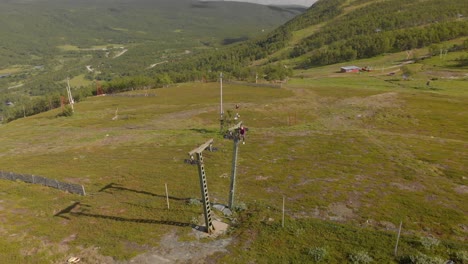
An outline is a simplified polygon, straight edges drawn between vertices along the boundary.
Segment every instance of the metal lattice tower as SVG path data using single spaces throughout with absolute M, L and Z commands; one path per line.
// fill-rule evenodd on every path
M 192 160 L 195 153 L 197 162 L 199 175 L 202 199 L 204 212 L 206 228 L 208 233 L 212 233 L 215 229 L 212 220 L 211 212 L 212 212 L 211 206 L 209 198 L 207 182 L 202 152 L 208 148 L 211 150 L 213 139 L 210 140 L 193 150 L 188 153 Z
M 233 148 L 233 155 L 231 173 L 231 179 L 229 197 L 229 207 L 232 211 L 234 204 L 235 188 L 236 182 L 237 164 L 238 152 L 238 148 L 240 137 L 240 128 L 242 125 L 242 121 L 228 129 L 229 132 L 232 133 L 234 145 Z

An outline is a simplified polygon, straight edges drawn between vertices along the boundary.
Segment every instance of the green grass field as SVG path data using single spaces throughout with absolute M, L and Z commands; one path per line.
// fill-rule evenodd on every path
M 247 208 L 221 220 L 232 226 L 221 238 L 200 240 L 205 244 L 217 239 L 233 238 L 225 253 L 219 252 L 210 257 L 212 261 L 224 263 L 365 263 L 371 257 L 375 263 L 433 263 L 450 259 L 467 264 L 467 191 L 466 184 L 468 132 L 468 84 L 464 78 L 449 78 L 460 74 L 443 68 L 445 64 L 435 58 L 413 66 L 417 70 L 437 64 L 439 77 L 428 87 L 425 82 L 432 76 L 420 70 L 409 80 L 376 72 L 357 74 L 338 74 L 339 65 L 301 71 L 281 89 L 224 84 L 224 110 L 238 111 L 249 130 L 246 142 L 239 150 L 236 203 Z M 191 205 L 187 199 L 200 199 L 197 167 L 184 164 L 188 152 L 212 137 L 218 152 L 203 152 L 211 202 L 227 204 L 232 154 L 232 142 L 222 138 L 219 132 L 219 84 L 189 83 L 150 91 L 151 97 L 93 97 L 75 105 L 75 114 L 70 117 L 57 117 L 58 109 L 1 125 L 0 170 L 39 175 L 85 186 L 87 196 L 79 196 L 36 185 L 0 180 L 0 234 L 0 259 L 6 263 L 63 263 L 70 255 L 79 255 L 84 263 L 98 263 L 106 256 L 119 260 L 129 260 L 153 248 L 160 247 L 163 236 L 173 231 L 181 241 L 197 241 L 190 226 L 202 215 L 202 205 Z M 403 224 L 398 256 L 393 255 L 400 220 Z M 165 183 L 170 195 L 170 209 L 166 208 Z M 285 197 L 285 222 L 282 228 L 282 204 Z M 375 59 L 374 64 L 393 61 L 383 57 Z

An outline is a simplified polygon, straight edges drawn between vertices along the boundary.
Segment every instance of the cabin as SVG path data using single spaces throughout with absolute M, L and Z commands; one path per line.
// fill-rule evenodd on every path
M 345 66 L 340 68 L 340 72 L 344 73 L 355 72 L 360 72 L 360 69 L 362 68 L 355 66 Z

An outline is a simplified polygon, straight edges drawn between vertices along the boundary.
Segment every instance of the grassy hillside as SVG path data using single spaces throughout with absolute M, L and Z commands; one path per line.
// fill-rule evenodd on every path
M 7 56 L 5 61 L 25 55 L 35 61 L 24 65 L 12 65 L 0 71 L 5 75 L 0 80 L 0 86 L 4 87 L 2 100 L 14 102 L 22 107 L 7 110 L 1 105 L 5 121 L 36 113 L 47 105 L 51 108 L 57 106 L 64 91 L 66 77 L 72 77 L 74 92 L 81 97 L 96 92 L 99 80 L 108 91 L 115 90 L 115 84 L 130 83 L 132 88 L 156 87 L 174 83 L 194 81 L 215 81 L 221 72 L 229 79 L 253 82 L 257 79 L 271 81 L 285 80 L 293 74 L 292 69 L 305 69 L 404 51 L 408 53 L 407 60 L 421 59 L 442 54 L 468 50 L 467 9 L 463 0 L 438 1 L 434 0 L 424 1 L 424 10 L 418 1 L 391 0 L 385 1 L 357 1 L 329 0 L 319 1 L 305 12 L 271 32 L 263 26 L 271 21 L 286 20 L 298 13 L 292 8 L 273 8 L 254 5 L 250 8 L 244 4 L 227 2 L 213 3 L 186 1 L 176 3 L 163 1 L 153 4 L 143 1 L 128 3 L 124 1 L 110 7 L 99 5 L 90 11 L 84 3 L 66 2 L 54 5 L 53 11 L 45 10 L 37 25 L 66 25 L 68 30 L 61 29 L 29 32 L 43 43 L 58 43 L 41 48 L 35 44 L 32 55 L 19 50 L 18 56 Z M 461 70 L 467 70 L 467 57 L 461 54 L 452 66 Z M 22 24 L 9 22 L 5 28 L 16 29 Z M 218 49 L 220 41 L 228 46 Z M 425 47 L 424 53 L 412 52 Z M 52 3 L 40 1 L 41 7 Z M 7 12 L 5 17 L 16 17 Z M 30 95 L 41 97 L 31 100 Z M 20 31 L 8 30 L 10 34 Z M 52 54 L 48 53 L 47 49 L 53 49 Z
M 194 230 L 191 225 L 202 224 L 199 183 L 196 166 L 183 163 L 188 151 L 213 137 L 217 152 L 203 152 L 211 201 L 227 204 L 232 154 L 232 142 L 222 138 L 219 132 L 219 83 L 187 83 L 149 91 L 151 96 L 103 96 L 90 98 L 75 105 L 76 113 L 70 117 L 57 117 L 59 109 L 17 120 L 1 126 L 0 170 L 39 175 L 85 185 L 87 196 L 78 196 L 40 186 L 0 180 L 1 259 L 9 263 L 62 263 L 71 256 L 80 256 L 83 263 L 114 263 L 118 260 L 160 260 L 226 263 L 370 263 L 370 258 L 375 263 L 442 263 L 447 259 L 466 264 L 468 249 L 466 245 L 467 229 L 466 180 L 468 120 L 466 104 L 468 93 L 465 72 L 453 71 L 451 64 L 460 54 L 435 57 L 405 66 L 397 66 L 407 53 L 398 53 L 388 56 L 352 62 L 357 65 L 386 65 L 382 69 L 364 73 L 337 74 L 340 64 L 296 71 L 297 78 L 293 78 L 281 88 L 243 86 L 224 83 L 224 110 L 233 110 L 238 103 L 241 118 L 249 129 L 245 146 L 240 144 L 236 202 L 240 210 L 226 219 L 218 210 L 215 217 L 231 226 L 226 234 L 216 238 L 200 238 L 202 232 Z M 393 256 L 399 223 L 403 222 L 397 255 Z M 282 228 L 282 208 L 283 196 L 285 200 L 285 222 Z M 165 183 L 169 192 L 170 210 L 166 206 Z M 403 76 L 408 67 L 412 74 Z M 127 92 L 141 95 L 142 91 Z
M 81 82 L 76 88 L 88 86 L 96 80 L 110 80 L 116 77 L 143 74 L 156 65 L 184 57 L 199 50 L 209 50 L 264 34 L 285 22 L 303 11 L 296 8 L 275 8 L 253 4 L 225 2 L 204 2 L 188 0 L 128 1 L 107 0 L 101 1 L 73 1 L 40 0 L 36 1 L 0 1 L 0 34 L 2 39 L 0 51 L 0 100 L 28 104 L 29 96 L 39 96 L 64 93 L 65 78 L 81 77 L 85 82 Z M 0 111 L 5 106 L 1 104 Z
M 155 57 L 137 63 L 128 58 L 147 57 L 145 43 L 128 43 L 123 46 L 113 38 L 116 32 L 137 36 L 136 28 L 127 31 L 111 14 L 115 26 L 95 29 L 106 35 L 107 43 L 61 43 L 56 48 L 64 52 L 52 59 L 54 72 L 47 77 L 41 64 L 26 73 L 23 65 L 12 65 L 0 74 L 15 74 L 0 79 L 13 87 L 11 95 L 19 96 L 25 84 L 21 78 L 35 77 L 30 104 L 17 102 L 5 109 L 20 115 L 38 107 L 45 110 L 58 103 L 58 94 L 35 98 L 56 83 L 63 86 L 67 73 L 73 72 L 73 93 L 96 91 L 97 82 L 90 88 L 76 86 L 92 79 L 108 80 L 101 87 L 114 95 L 83 98 L 77 103 L 73 115 L 64 117 L 60 108 L 25 117 L 0 126 L 0 171 L 39 175 L 85 186 L 87 196 L 73 195 L 43 186 L 0 180 L 0 260 L 7 263 L 63 263 L 71 256 L 79 256 L 83 263 L 140 263 L 163 262 L 188 263 L 401 263 L 468 263 L 466 185 L 468 132 L 465 13 L 466 7 L 462 1 L 449 1 L 448 7 L 438 9 L 435 1 L 423 1 L 432 12 L 420 12 L 415 1 L 331 1 L 320 1 L 305 14 L 261 38 L 204 53 L 214 46 L 203 41 L 199 48 L 180 52 L 181 42 L 168 42 L 165 53 L 151 53 Z M 228 204 L 233 142 L 223 138 L 219 131 L 219 83 L 208 81 L 217 79 L 220 70 L 224 72 L 223 99 L 225 111 L 238 112 L 248 129 L 246 144 L 240 144 L 237 172 L 236 207 L 233 215 L 229 217 L 214 209 L 215 220 L 230 225 L 226 232 L 217 237 L 206 237 L 199 227 L 204 225 L 197 168 L 184 162 L 189 151 L 213 137 L 216 151 L 203 153 L 211 202 Z M 357 73 L 339 73 L 341 67 L 350 65 L 371 69 Z M 374 53 L 375 43 L 388 44 L 386 53 Z M 133 70 L 138 63 L 153 65 L 140 74 Z M 362 23 L 375 22 L 366 32 L 356 32 Z M 427 31 L 444 38 L 426 42 Z M 148 27 L 145 32 L 149 43 L 157 40 Z M 288 81 L 274 87 L 271 82 L 288 76 Z M 395 249 L 400 222 L 402 226 L 397 253 Z M 185 34 L 183 28 L 168 28 L 178 34 Z M 252 86 L 256 75 L 264 86 Z M 343 44 L 364 43 L 345 50 Z M 360 47 L 372 49 L 358 57 Z M 383 34 L 389 42 L 375 42 Z M 229 83 L 233 79 L 242 79 L 245 83 Z M 386 5 L 395 12 L 381 12 Z M 327 60 L 314 64 L 323 54 Z M 167 208 L 166 185 L 171 207 Z M 386 30 L 379 35 L 372 27 Z M 74 63 L 68 69 L 63 61 Z M 124 71 L 118 73 L 111 68 L 116 67 Z M 150 3 L 138 2 L 143 7 Z

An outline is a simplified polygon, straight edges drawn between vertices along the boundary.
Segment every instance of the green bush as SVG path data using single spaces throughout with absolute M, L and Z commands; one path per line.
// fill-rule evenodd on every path
M 69 117 L 73 115 L 74 114 L 73 110 L 70 105 L 66 105 L 63 109 L 62 113 L 60 113 L 56 116 L 61 117 Z
M 202 204 L 200 200 L 193 198 L 191 198 L 188 202 L 188 204 L 193 206 L 197 206 Z
M 243 211 L 247 210 L 247 205 L 243 202 L 238 202 L 240 203 L 236 203 L 234 206 L 234 211 Z
M 468 252 L 466 251 L 458 251 L 450 254 L 451 261 L 452 260 L 456 262 L 454 263 L 461 264 L 468 264 Z
M 325 248 L 321 247 L 316 247 L 309 249 L 308 254 L 310 256 L 311 256 L 313 261 L 317 263 L 324 261 L 325 261 L 328 254 L 327 250 Z
M 417 253 L 419 254 L 407 256 L 401 259 L 400 263 L 403 264 L 444 264 L 445 262 L 444 260 L 438 257 L 434 257 L 428 256 L 424 254 L 420 253 Z
M 368 254 L 366 251 L 358 251 L 349 255 L 349 260 L 354 264 L 362 264 L 371 263 L 373 260 Z
M 440 241 L 438 239 L 431 237 L 421 237 L 420 241 L 423 246 L 425 249 L 429 250 L 433 249 L 439 245 Z

